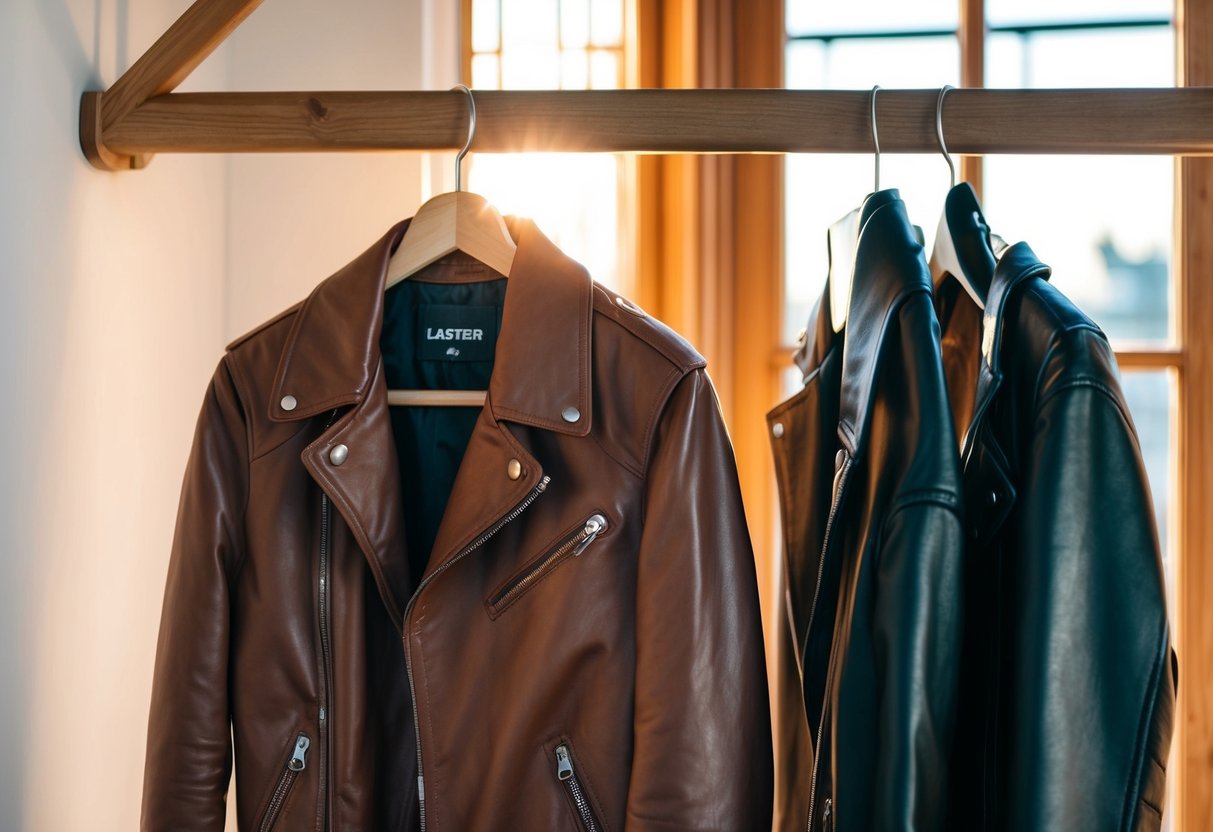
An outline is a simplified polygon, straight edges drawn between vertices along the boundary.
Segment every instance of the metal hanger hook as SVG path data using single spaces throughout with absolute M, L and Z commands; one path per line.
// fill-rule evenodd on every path
M 949 167 L 951 188 L 956 186 L 956 173 L 953 159 L 947 148 L 944 137 L 942 115 L 945 95 L 955 88 L 950 85 L 943 85 L 940 90 L 937 102 L 936 117 L 936 130 L 940 150 Z
M 457 155 L 455 162 L 455 192 L 459 193 L 462 189 L 462 161 L 468 152 L 475 136 L 477 118 L 474 97 L 471 90 L 465 84 L 458 84 L 451 88 L 451 91 L 460 90 L 467 94 L 469 109 L 469 118 L 467 139 L 464 145 Z
M 880 190 L 880 150 L 877 126 L 876 107 L 876 95 L 881 86 L 875 85 L 871 89 L 870 112 L 872 137 L 875 150 L 874 164 L 875 174 L 875 185 L 874 192 Z

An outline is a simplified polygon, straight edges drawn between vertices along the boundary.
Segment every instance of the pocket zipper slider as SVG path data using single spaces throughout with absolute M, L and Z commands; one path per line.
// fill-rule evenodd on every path
M 564 781 L 573 777 L 573 768 L 567 747 L 563 744 L 554 749 L 557 762 L 557 772 L 559 780 Z
M 310 740 L 306 735 L 300 734 L 297 739 L 292 757 L 288 763 L 288 768 L 292 771 L 298 772 L 304 769 L 306 764 L 306 754 L 310 746 Z
M 582 534 L 586 536 L 579 545 L 574 549 L 573 554 L 577 558 L 596 538 L 602 532 L 606 529 L 607 522 L 604 516 L 600 514 L 595 514 L 586 521 Z

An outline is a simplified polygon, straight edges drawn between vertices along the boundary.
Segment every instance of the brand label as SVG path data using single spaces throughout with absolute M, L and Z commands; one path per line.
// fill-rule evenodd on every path
M 494 306 L 448 305 L 429 304 L 418 307 L 418 348 L 421 359 L 427 361 L 453 361 L 468 362 L 493 360 L 497 331 L 498 308 Z

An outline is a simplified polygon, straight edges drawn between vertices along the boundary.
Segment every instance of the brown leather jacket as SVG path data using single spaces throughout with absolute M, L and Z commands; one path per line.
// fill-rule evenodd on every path
M 407 228 L 406 221 L 317 288 L 307 300 L 230 345 L 207 392 L 185 478 L 167 584 L 152 699 L 142 822 L 144 830 L 221 830 L 233 754 L 241 830 L 697 829 L 756 830 L 769 828 L 772 785 L 769 710 L 755 574 L 730 445 L 702 359 L 678 336 L 593 281 L 527 222 L 511 223 L 518 249 L 508 282 L 468 259 L 453 256 L 384 294 L 385 265 Z M 386 392 L 415 370 L 476 374 L 474 363 L 417 362 L 400 335 L 429 304 L 459 304 L 494 292 L 499 333 L 484 373 L 490 395 L 483 411 L 387 407 Z M 466 443 L 448 442 L 463 417 Z

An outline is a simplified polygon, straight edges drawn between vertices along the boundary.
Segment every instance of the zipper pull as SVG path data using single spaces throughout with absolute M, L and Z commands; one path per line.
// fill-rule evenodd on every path
M 833 827 L 832 808 L 832 798 L 826 798 L 824 803 L 823 820 L 823 828 L 824 832 L 832 832 Z
M 605 531 L 607 524 L 605 517 L 600 514 L 595 514 L 587 520 L 583 530 L 585 537 L 579 545 L 574 550 L 572 554 L 576 557 L 580 555 L 595 539 L 601 532 Z
M 304 769 L 306 764 L 306 754 L 310 746 L 310 740 L 305 734 L 300 734 L 297 738 L 293 754 L 288 764 L 288 768 L 292 771 L 298 772 Z
M 564 781 L 573 777 L 574 773 L 571 759 L 566 746 L 562 744 L 555 749 L 555 755 L 557 763 L 557 773 L 559 781 Z

